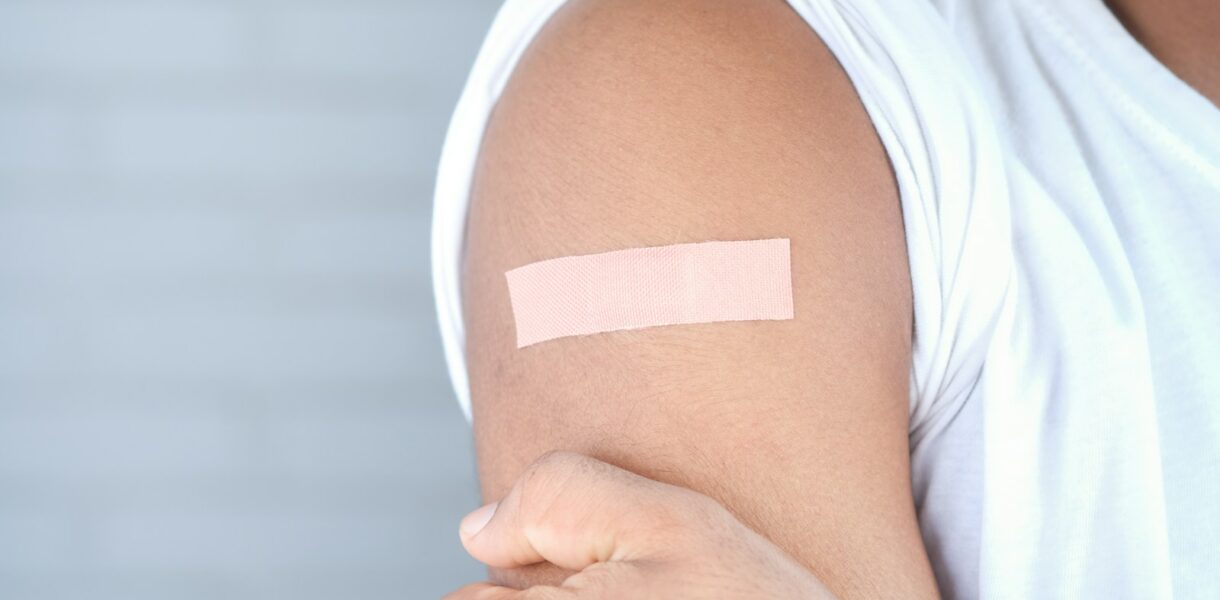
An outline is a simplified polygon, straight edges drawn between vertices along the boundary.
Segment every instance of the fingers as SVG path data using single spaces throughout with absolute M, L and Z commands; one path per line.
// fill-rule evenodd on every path
M 540 562 L 535 564 L 512 568 L 488 567 L 489 580 L 499 585 L 519 589 L 525 589 L 538 585 L 557 585 L 578 572 L 559 567 L 547 562 Z
M 646 558 L 669 550 L 685 530 L 713 519 L 715 503 L 692 491 L 651 480 L 585 456 L 569 453 L 551 453 L 536 461 L 517 482 L 507 496 L 499 502 L 474 511 L 463 520 L 461 530 L 462 543 L 473 557 L 492 567 L 511 568 L 547 561 L 563 568 L 578 571 L 597 562 Z
M 476 583 L 467 585 L 444 596 L 441 600 L 514 600 L 512 594 L 519 590 L 497 586 L 487 583 Z
M 569 600 L 575 598 L 574 592 L 549 586 L 536 586 L 526 590 L 518 590 L 486 583 L 477 583 L 465 586 L 445 596 L 442 600 Z

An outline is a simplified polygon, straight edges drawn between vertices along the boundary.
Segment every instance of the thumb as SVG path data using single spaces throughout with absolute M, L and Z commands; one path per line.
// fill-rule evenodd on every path
M 668 552 L 688 533 L 694 531 L 700 515 L 705 523 L 713 509 L 720 508 L 711 499 L 686 489 L 651 480 L 589 457 L 570 453 L 549 453 L 531 465 L 504 499 L 476 510 L 463 519 L 461 529 L 462 544 L 473 557 L 492 567 L 513 568 L 545 561 L 576 572 L 598 562 L 647 558 Z

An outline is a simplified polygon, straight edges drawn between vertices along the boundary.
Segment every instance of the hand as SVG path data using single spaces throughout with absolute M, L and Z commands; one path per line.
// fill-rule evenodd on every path
M 468 585 L 447 596 L 447 600 L 491 600 L 617 598 L 834 598 L 812 574 L 779 548 L 734 518 L 728 511 L 712 499 L 691 490 L 651 480 L 589 457 L 570 453 L 550 453 L 530 466 L 503 500 L 478 509 L 464 518 L 459 531 L 464 546 L 473 557 L 492 567 L 510 569 L 546 561 L 575 572 L 558 586 L 535 586 L 522 591 L 485 583 Z

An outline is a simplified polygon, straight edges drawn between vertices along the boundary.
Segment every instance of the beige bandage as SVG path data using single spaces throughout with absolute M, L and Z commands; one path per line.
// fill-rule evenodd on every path
M 561 337 L 658 326 L 729 321 L 793 319 L 793 302 L 789 242 L 788 238 L 744 241 L 718 241 L 632 249 L 538 261 L 506 272 L 516 329 L 518 348 Z

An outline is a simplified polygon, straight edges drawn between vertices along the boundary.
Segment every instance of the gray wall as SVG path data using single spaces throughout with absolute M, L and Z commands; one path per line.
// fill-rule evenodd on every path
M 484 574 L 457 543 L 456 521 L 477 503 L 468 430 L 448 386 L 434 320 L 427 257 L 433 171 L 450 110 L 497 4 L 497 0 L 0 0 L 0 598 L 344 598 L 432 598 Z

